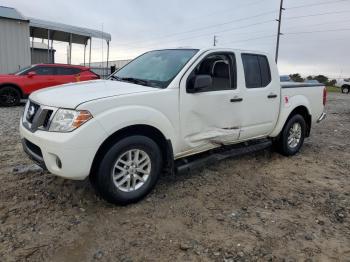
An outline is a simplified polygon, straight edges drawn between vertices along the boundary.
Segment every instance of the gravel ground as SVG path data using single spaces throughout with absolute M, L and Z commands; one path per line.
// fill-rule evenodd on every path
M 0 261 L 202 261 L 350 261 L 350 95 L 329 94 L 328 118 L 321 124 L 314 127 L 311 138 L 307 139 L 301 153 L 294 157 L 287 158 L 273 152 L 267 151 L 221 162 L 196 171 L 190 174 L 162 177 L 154 192 L 140 203 L 124 207 L 115 207 L 96 197 L 88 181 L 68 181 L 40 171 L 23 153 L 19 142 L 18 123 L 23 107 L 11 108 L 0 108 L 0 200 Z

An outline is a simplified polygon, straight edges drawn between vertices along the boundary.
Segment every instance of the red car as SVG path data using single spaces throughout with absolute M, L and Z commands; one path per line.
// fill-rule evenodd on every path
M 4 75 L 0 75 L 0 106 L 11 106 L 18 105 L 21 98 L 25 98 L 33 92 L 40 89 L 72 82 L 77 82 L 97 79 L 101 78 L 87 67 L 61 64 L 38 64 L 24 69 L 14 74 Z

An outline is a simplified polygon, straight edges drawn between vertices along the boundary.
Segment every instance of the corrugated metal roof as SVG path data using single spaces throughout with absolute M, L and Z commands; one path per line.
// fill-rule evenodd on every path
M 29 20 L 25 17 L 19 12 L 14 8 L 2 6 L 0 6 L 0 17 L 5 18 L 18 20 L 27 21 Z
M 83 36 L 88 38 L 91 37 L 96 38 L 103 39 L 107 41 L 111 41 L 111 35 L 108 33 L 103 32 L 98 30 L 89 29 L 81 27 L 73 26 L 60 23 L 42 20 L 40 19 L 30 18 L 30 27 L 36 28 L 47 29 L 54 31 L 58 31 L 66 33 L 70 33 L 79 36 Z

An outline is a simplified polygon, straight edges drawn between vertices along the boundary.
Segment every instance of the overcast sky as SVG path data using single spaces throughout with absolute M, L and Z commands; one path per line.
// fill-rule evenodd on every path
M 277 25 L 278 12 L 280 0 L 179 0 L 175 1 L 157 0 L 109 0 L 98 1 L 86 0 L 62 1 L 38 0 L 33 1 L 23 0 L 0 0 L 0 5 L 16 8 L 25 16 L 54 21 L 93 29 L 104 30 L 112 35 L 110 54 L 110 60 L 132 58 L 145 51 L 156 48 L 185 46 L 198 47 L 207 47 L 213 45 L 213 36 L 217 34 L 218 46 L 275 52 Z M 350 0 L 284 0 L 284 5 L 286 9 L 283 14 L 282 31 L 279 66 L 280 74 L 286 74 L 299 72 L 304 75 L 313 74 L 325 74 L 334 78 L 350 76 Z M 102 42 L 104 59 L 106 59 L 106 43 L 98 39 L 94 39 L 92 43 L 92 61 L 102 61 Z M 66 43 L 54 42 L 54 47 L 57 51 L 56 62 L 66 62 Z M 83 63 L 83 47 L 78 45 L 73 45 L 73 63 Z

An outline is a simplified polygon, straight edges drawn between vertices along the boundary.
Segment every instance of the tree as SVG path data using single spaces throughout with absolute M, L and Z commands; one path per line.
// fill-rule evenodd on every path
M 336 86 L 334 85 L 338 82 L 334 79 L 330 81 L 326 84 L 329 86 Z
M 299 73 L 295 73 L 297 74 L 291 74 L 290 77 L 294 82 L 304 82 L 304 80 Z
M 314 79 L 321 83 L 326 84 L 328 83 L 328 77 L 327 77 L 323 75 L 319 75 L 315 77 L 314 78 Z

